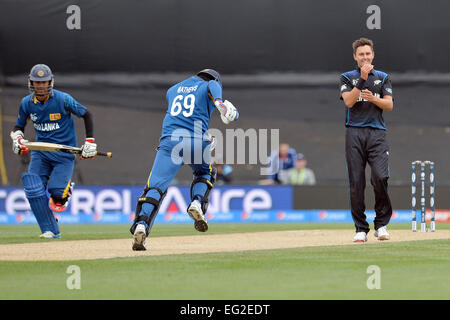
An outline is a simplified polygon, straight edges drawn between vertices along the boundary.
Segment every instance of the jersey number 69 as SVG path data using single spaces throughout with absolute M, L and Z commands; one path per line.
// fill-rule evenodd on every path
M 195 95 L 191 94 L 190 94 L 185 97 L 183 95 L 179 95 L 175 97 L 172 103 L 170 111 L 171 116 L 177 116 L 182 110 L 184 106 L 184 110 L 185 109 L 182 114 L 186 117 L 190 117 L 193 113 L 195 105 Z M 181 102 L 181 101 L 183 101 L 183 107 Z

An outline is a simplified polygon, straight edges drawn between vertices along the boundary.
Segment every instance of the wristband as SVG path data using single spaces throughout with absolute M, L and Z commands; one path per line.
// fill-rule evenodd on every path
M 365 80 L 361 78 L 360 77 L 355 87 L 360 90 L 362 91 L 364 85 L 366 80 Z
M 94 143 L 95 142 L 95 138 L 86 138 L 85 141 L 90 143 Z

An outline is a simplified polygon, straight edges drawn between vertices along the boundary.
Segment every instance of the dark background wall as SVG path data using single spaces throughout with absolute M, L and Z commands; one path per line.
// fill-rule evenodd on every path
M 27 0 L 1 0 L 0 5 L 0 62 L 6 74 L 26 73 L 32 65 L 40 61 L 50 64 L 59 72 L 190 72 L 211 65 L 225 73 L 249 73 L 267 71 L 332 71 L 348 69 L 353 64 L 349 56 L 352 52 L 351 41 L 363 35 L 373 39 L 376 45 L 377 63 L 390 72 L 418 70 L 433 72 L 450 72 L 450 23 L 448 17 L 450 10 L 450 1 L 444 0 L 423 1 L 419 0 L 378 1 L 330 0 L 242 0 L 238 1 L 204 0 L 185 1 L 179 0 L 123 0 L 72 0 L 68 1 L 56 0 L 31 1 Z M 66 21 L 70 14 L 66 13 L 67 6 L 77 4 L 81 10 L 81 30 L 67 30 Z M 370 15 L 366 11 L 370 5 L 378 5 L 381 10 L 381 29 L 369 30 L 365 24 Z
M 239 108 L 240 120 L 228 126 L 222 123 L 217 112 L 213 113 L 210 126 L 224 133 L 226 129 L 280 129 L 280 142 L 286 142 L 307 157 L 309 167 L 314 170 L 319 185 L 346 185 L 348 180 L 345 158 L 345 106 L 338 98 L 338 88 L 258 88 L 228 89 L 224 79 L 224 96 Z M 92 161 L 78 161 L 77 166 L 83 174 L 85 184 L 145 184 L 155 155 L 167 106 L 165 99 L 166 89 L 152 88 L 139 89 L 103 88 L 63 88 L 91 110 L 94 116 L 96 140 L 101 150 L 113 152 L 113 159 L 98 158 Z M 450 185 L 450 113 L 449 88 L 421 85 L 396 87 L 393 79 L 395 99 L 394 111 L 384 113 L 388 129 L 387 136 L 390 147 L 390 185 L 409 185 L 411 178 L 411 160 L 433 160 L 436 164 L 436 185 Z M 4 107 L 3 139 L 4 153 L 11 183 L 21 185 L 19 171 L 27 169 L 19 163 L 19 157 L 12 154 L 9 133 L 15 122 L 20 99 L 28 93 L 24 86 L 20 88 L 4 87 L 0 101 Z M 260 165 L 234 165 L 234 182 L 242 184 L 255 183 L 265 177 L 260 175 Z M 177 176 L 179 183 L 189 184 L 193 177 L 190 168 L 185 166 Z M 84 137 L 83 120 L 76 119 L 78 139 L 81 144 Z M 29 124 L 25 130 L 26 138 L 33 139 L 33 129 Z M 370 171 L 367 170 L 367 184 L 370 185 Z M 23 76 L 22 81 L 25 86 L 27 76 Z M 55 84 L 59 88 L 58 76 Z
M 393 112 L 385 112 L 390 148 L 391 185 L 408 185 L 410 181 L 410 161 L 419 159 L 436 161 L 436 180 L 438 185 L 450 185 L 450 40 L 450 0 L 423 1 L 305 0 L 216 1 L 212 0 L 97 1 L 93 0 L 79 1 L 44 0 L 40 1 L 0 0 L 0 83 L 3 87 L 0 97 L 4 154 L 10 184 L 20 184 L 19 175 L 27 167 L 10 150 L 11 141 L 9 133 L 14 124 L 21 98 L 27 94 L 26 81 L 30 68 L 37 63 L 47 63 L 55 73 L 56 88 L 67 91 L 93 112 L 95 120 L 95 135 L 100 149 L 114 152 L 114 159 L 77 162 L 78 172 L 83 174 L 83 184 L 144 184 L 152 164 L 166 108 L 165 92 L 169 86 L 205 67 L 214 67 L 223 74 L 224 96 L 238 107 L 242 117 L 230 128 L 280 128 L 280 139 L 306 155 L 309 167 L 314 169 L 319 185 L 346 185 L 347 179 L 344 152 L 344 122 L 345 106 L 338 99 L 338 74 L 353 67 L 351 42 L 365 35 L 375 41 L 375 67 L 391 73 L 394 90 L 395 104 Z M 241 165 L 234 167 L 235 183 L 258 183 L 260 166 Z M 74 4 L 81 8 L 81 30 L 69 30 L 66 25 L 68 6 Z M 371 14 L 365 12 L 370 5 L 378 5 L 381 10 L 381 29 L 369 30 L 366 23 Z M 188 168 L 183 168 L 178 175 L 179 183 L 189 183 L 193 176 Z M 214 113 L 210 126 L 222 130 L 227 128 Z M 77 119 L 77 130 L 80 144 L 84 135 L 83 122 Z M 32 128 L 27 126 L 26 137 L 33 138 Z

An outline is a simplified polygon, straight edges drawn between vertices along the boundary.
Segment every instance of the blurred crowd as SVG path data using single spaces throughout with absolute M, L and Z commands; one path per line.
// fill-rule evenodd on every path
M 260 180 L 257 182 L 261 185 L 316 185 L 316 180 L 315 175 L 313 170 L 307 166 L 308 162 L 305 155 L 303 153 L 299 153 L 287 143 L 281 143 L 278 150 L 273 150 L 270 157 L 269 167 L 271 174 L 265 179 Z M 212 164 L 217 170 L 216 184 L 220 185 L 231 184 L 233 180 L 233 169 L 231 165 L 223 164 L 223 159 L 219 156 L 212 160 Z
M 286 185 L 316 185 L 316 179 L 313 170 L 307 167 L 308 163 L 304 153 L 299 153 L 287 143 L 281 143 L 278 150 L 274 150 L 271 154 L 269 166 L 271 174 L 267 179 L 260 180 L 258 184 L 265 185 L 283 184 Z

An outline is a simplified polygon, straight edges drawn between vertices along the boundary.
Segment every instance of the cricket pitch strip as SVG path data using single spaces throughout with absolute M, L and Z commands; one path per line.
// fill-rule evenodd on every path
M 271 250 L 320 246 L 367 245 L 363 243 L 356 244 L 351 241 L 354 235 L 354 230 L 296 230 L 294 231 L 279 231 L 223 234 L 203 234 L 188 236 L 152 237 L 147 238 L 147 251 L 132 251 L 131 247 L 132 241 L 131 237 L 127 239 L 91 240 L 64 241 L 58 240 L 45 240 L 41 242 L 18 244 L 6 244 L 0 245 L 0 261 L 69 261 L 120 258 L 168 255 L 237 252 L 260 250 Z M 391 240 L 385 241 L 380 241 L 375 238 L 372 230 L 368 235 L 368 244 L 383 245 L 393 242 L 427 240 L 450 239 L 450 230 L 440 230 L 424 233 L 407 230 L 389 230 Z

